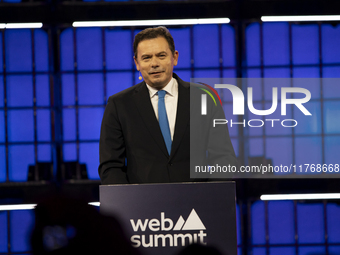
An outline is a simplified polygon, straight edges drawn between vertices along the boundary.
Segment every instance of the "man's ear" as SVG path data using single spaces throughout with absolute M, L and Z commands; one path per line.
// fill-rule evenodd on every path
M 177 50 L 176 50 L 173 56 L 174 58 L 174 66 L 176 66 L 178 62 L 178 60 L 179 54 Z
M 140 71 L 139 65 L 134 55 L 133 59 L 134 57 L 134 60 L 136 67 L 137 70 Z

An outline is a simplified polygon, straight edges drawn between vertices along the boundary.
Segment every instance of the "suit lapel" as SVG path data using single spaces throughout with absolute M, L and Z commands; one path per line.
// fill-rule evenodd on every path
M 136 88 L 135 92 L 133 96 L 133 100 L 148 130 L 149 130 L 150 134 L 158 145 L 162 152 L 167 156 L 168 156 L 168 154 L 164 140 L 157 120 L 151 103 L 149 92 L 144 81 Z
M 175 74 L 174 73 L 174 78 L 176 78 L 178 82 L 178 101 L 176 117 L 176 121 L 174 135 L 171 152 L 170 159 L 175 155 L 175 153 L 180 145 L 184 134 L 186 130 L 186 128 L 190 128 L 188 126 L 190 118 L 190 93 L 189 86 L 184 82 Z

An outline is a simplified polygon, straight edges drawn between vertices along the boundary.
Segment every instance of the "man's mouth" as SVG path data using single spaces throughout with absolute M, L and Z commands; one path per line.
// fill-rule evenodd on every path
M 154 71 L 156 72 L 152 72 L 148 73 L 151 75 L 155 75 L 163 73 L 163 71 L 156 71 L 158 72 Z

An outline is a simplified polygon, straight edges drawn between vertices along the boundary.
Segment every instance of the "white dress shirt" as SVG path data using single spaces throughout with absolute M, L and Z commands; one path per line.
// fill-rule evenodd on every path
M 172 141 L 173 139 L 176 120 L 177 107 L 178 97 L 178 84 L 176 79 L 172 78 L 170 81 L 162 90 L 164 90 L 167 92 L 164 98 L 165 106 L 167 114 L 170 130 L 171 136 Z M 158 93 L 157 95 L 158 90 L 146 84 L 148 88 L 152 105 L 157 119 L 158 121 Z

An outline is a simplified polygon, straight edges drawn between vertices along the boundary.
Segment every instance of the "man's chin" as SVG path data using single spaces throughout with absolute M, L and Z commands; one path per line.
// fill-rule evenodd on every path
M 163 80 L 158 79 L 160 80 L 152 80 L 149 85 L 149 83 L 147 84 L 156 89 L 160 89 L 164 88 L 167 84 L 167 82 L 162 79 Z
M 155 84 L 151 85 L 150 86 L 158 90 L 164 89 L 163 88 L 167 85 L 163 83 L 159 84 Z

